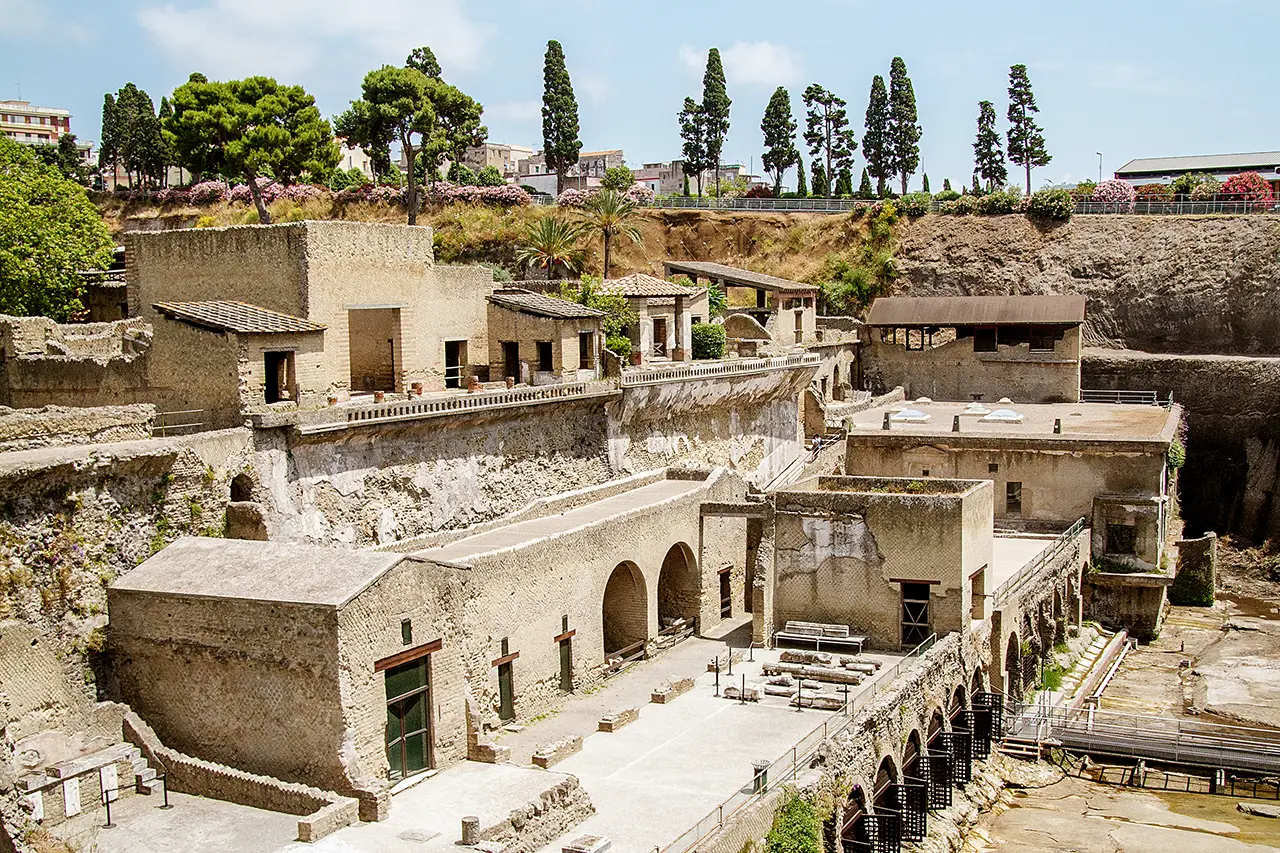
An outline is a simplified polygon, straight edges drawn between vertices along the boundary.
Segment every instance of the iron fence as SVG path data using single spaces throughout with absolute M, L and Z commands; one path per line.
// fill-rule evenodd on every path
M 789 750 L 765 767 L 763 763 L 755 767 L 752 781 L 713 809 L 693 826 L 664 847 L 655 847 L 652 853 L 687 853 L 744 808 L 755 802 L 772 787 L 792 780 L 806 765 L 807 761 L 823 742 L 845 730 L 852 724 L 855 714 L 915 664 L 937 642 L 937 634 L 932 634 L 873 682 L 847 701 L 839 710 L 828 716 Z
M 205 410 L 195 410 L 158 412 L 152 430 L 152 437 L 161 437 L 187 434 L 200 431 L 204 428 L 204 416 Z
M 1081 402 L 1126 404 L 1158 406 L 1168 407 L 1172 405 L 1172 392 L 1167 399 L 1162 400 L 1156 391 L 1136 391 L 1097 389 L 1081 389 Z

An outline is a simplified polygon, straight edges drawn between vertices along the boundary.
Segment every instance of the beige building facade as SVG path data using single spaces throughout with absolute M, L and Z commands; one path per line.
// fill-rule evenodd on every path
M 489 362 L 492 378 L 506 378 L 517 384 L 541 385 L 595 380 L 601 377 L 600 352 L 603 346 L 602 320 L 605 312 L 575 303 L 517 288 L 501 288 L 493 292 L 488 301 Z

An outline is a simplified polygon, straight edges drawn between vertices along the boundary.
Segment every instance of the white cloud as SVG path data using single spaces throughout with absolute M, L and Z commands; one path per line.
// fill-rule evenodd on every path
M 738 42 L 726 49 L 720 50 L 727 83 L 731 87 L 751 87 L 764 89 L 796 83 L 801 77 L 802 70 L 798 61 L 787 47 L 766 41 L 753 42 Z M 678 51 L 681 61 L 700 78 L 704 72 L 707 53 L 685 46 Z
M 194 70 L 218 77 L 259 73 L 292 79 L 309 70 L 332 63 L 334 54 L 344 47 L 358 50 L 370 68 L 382 63 L 400 63 L 414 46 L 431 45 L 446 72 L 477 67 L 489 32 L 465 16 L 462 0 L 367 0 L 358 4 L 342 0 L 208 0 L 202 5 L 193 7 L 170 5 L 144 7 L 138 14 L 139 23 L 164 51 Z
M 585 94 L 588 99 L 595 103 L 603 102 L 612 92 L 612 88 L 608 81 L 600 77 L 589 74 L 572 77 L 573 86 L 576 90 Z
M 529 122 L 539 120 L 541 116 L 541 104 L 537 101 L 516 101 L 486 106 L 484 112 L 484 117 L 486 121 L 494 120 L 516 122 Z

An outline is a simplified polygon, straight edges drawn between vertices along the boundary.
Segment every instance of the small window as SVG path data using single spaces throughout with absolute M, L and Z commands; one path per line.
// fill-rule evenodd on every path
M 910 351 L 923 351 L 925 348 L 925 334 L 923 330 L 919 329 L 906 329 L 906 349 Z
M 988 473 L 998 473 L 999 469 L 999 463 L 988 463 Z
M 1030 332 L 1030 352 L 1053 352 L 1055 348 L 1056 336 L 1052 329 L 1035 328 L 1033 327 Z
M 548 341 L 537 341 L 537 349 L 539 370 L 543 372 L 550 372 L 554 370 L 553 363 L 553 353 L 552 342 Z
M 1107 524 L 1107 533 L 1106 552 L 1110 554 L 1123 555 L 1136 555 L 1137 551 L 1136 544 L 1136 530 L 1133 524 Z
M 585 370 L 591 369 L 593 365 L 592 353 L 593 345 L 594 333 L 589 331 L 579 333 L 579 368 Z
M 1021 514 L 1022 510 L 1022 482 L 1008 482 L 1006 485 L 1006 514 L 1012 515 Z
M 997 352 L 997 329 L 994 327 L 979 327 L 974 330 L 974 352 Z
M 701 315 L 691 315 L 691 324 L 696 325 L 700 324 L 702 321 Z
M 930 469 L 922 469 L 921 477 L 926 477 L 926 478 L 930 476 Z

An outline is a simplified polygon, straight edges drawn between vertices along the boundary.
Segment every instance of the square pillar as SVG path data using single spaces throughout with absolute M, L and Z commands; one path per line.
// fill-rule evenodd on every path
M 675 345 L 672 355 L 672 361 L 692 361 L 692 344 L 691 325 L 688 311 L 687 298 L 683 296 L 676 296 L 674 312 L 675 338 Z

